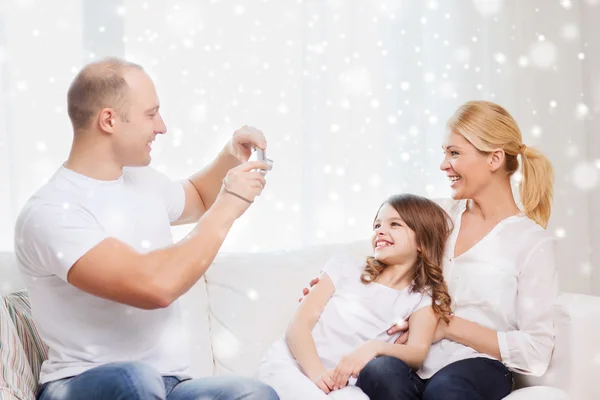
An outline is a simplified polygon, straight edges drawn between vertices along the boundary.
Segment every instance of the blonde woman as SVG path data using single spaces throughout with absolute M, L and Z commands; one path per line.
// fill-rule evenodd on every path
M 545 229 L 550 217 L 553 192 L 553 171 L 550 162 L 540 151 L 525 145 L 516 122 L 504 108 L 491 102 L 475 101 L 462 105 L 447 123 L 447 135 L 443 144 L 444 158 L 439 168 L 448 176 L 453 198 L 440 202 L 454 222 L 454 230 L 447 242 L 443 267 L 453 304 L 454 314 L 449 317 L 449 322 L 439 321 L 433 344 L 422 367 L 415 371 L 402 361 L 391 357 L 378 357 L 365 366 L 360 373 L 357 384 L 372 400 L 410 400 L 501 399 L 510 393 L 513 385 L 512 372 L 541 376 L 548 367 L 554 343 L 553 308 L 557 294 L 557 280 L 552 237 Z M 519 163 L 523 169 L 519 191 L 522 207 L 517 207 L 509 178 L 519 169 Z M 404 343 L 412 334 L 408 331 L 395 342 Z M 399 328 L 394 326 L 388 333 L 397 333 Z

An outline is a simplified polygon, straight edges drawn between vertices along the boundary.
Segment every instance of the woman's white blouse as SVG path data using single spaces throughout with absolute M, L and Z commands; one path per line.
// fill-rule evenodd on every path
M 455 259 L 453 255 L 462 215 L 466 208 L 466 200 L 444 200 L 438 202 L 449 214 L 454 222 L 454 229 L 448 241 L 444 261 L 444 274 L 452 298 L 455 315 L 496 331 L 502 362 L 513 371 L 538 376 L 543 375 L 549 365 L 554 343 L 554 329 L 553 312 L 557 294 L 557 272 L 554 259 L 553 236 L 525 215 L 512 216 L 502 221 L 478 243 Z M 417 373 L 424 379 L 429 378 L 436 372 L 452 362 L 475 357 L 492 357 L 458 343 L 445 339 L 432 346 L 423 366 Z

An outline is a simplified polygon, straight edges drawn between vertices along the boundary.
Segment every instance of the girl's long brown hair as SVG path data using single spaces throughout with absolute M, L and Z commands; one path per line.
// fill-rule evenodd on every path
M 431 200 L 420 196 L 409 194 L 393 195 L 381 205 L 388 204 L 395 209 L 409 228 L 415 232 L 415 238 L 420 251 L 416 260 L 414 283 L 411 290 L 417 292 L 429 291 L 433 301 L 432 306 L 434 313 L 448 323 L 448 316 L 451 312 L 451 299 L 442 272 L 442 267 L 445 245 L 448 238 L 453 228 L 453 224 L 449 216 L 441 207 Z M 363 283 L 368 284 L 375 281 L 387 266 L 373 257 L 368 257 L 361 279 Z

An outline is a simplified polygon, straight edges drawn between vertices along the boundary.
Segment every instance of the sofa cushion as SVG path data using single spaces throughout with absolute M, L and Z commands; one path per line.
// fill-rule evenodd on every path
M 14 253 L 10 252 L 0 252 L 0 295 L 4 296 L 21 289 L 25 287 L 20 274 L 19 274 Z
M 570 396 L 566 393 L 561 390 L 551 387 L 537 386 L 516 390 L 508 396 L 503 399 L 506 400 L 571 400 Z
M 48 347 L 44 344 L 34 323 L 33 320 L 29 298 L 25 289 L 11 294 L 4 298 L 6 308 L 12 320 L 24 350 L 26 354 L 35 379 L 39 380 L 39 375 L 43 361 L 48 358 Z
M 207 288 L 210 311 L 211 334 L 215 361 L 215 371 L 216 375 L 237 374 L 252 376 L 256 374 L 258 365 L 271 343 L 282 336 L 296 308 L 303 289 L 333 255 L 342 252 L 347 252 L 358 257 L 366 257 L 370 252 L 369 241 L 362 241 L 350 244 L 319 246 L 287 251 L 259 253 L 230 254 L 224 253 L 219 254 L 206 274 Z
M 554 351 L 549 368 L 542 377 L 520 376 L 515 377 L 520 386 L 528 386 L 539 385 L 556 387 L 570 394 L 572 399 L 594 399 L 599 398 L 600 390 L 600 342 L 597 335 L 600 330 L 600 297 L 569 293 L 560 293 L 558 299 L 555 310 L 555 317 L 556 335 Z
M 209 325 L 209 311 L 206 289 L 205 279 L 201 278 L 190 290 L 181 297 L 179 302 L 181 309 L 184 328 L 189 340 L 191 361 L 191 376 L 198 377 L 212 376 L 214 372 L 212 350 Z
M 37 387 L 37 382 L 34 377 L 26 355 L 21 344 L 17 331 L 5 306 L 3 299 L 0 296 L 0 330 L 0 394 L 2 394 L 2 399 L 10 399 L 31 400 L 35 398 L 35 394 Z

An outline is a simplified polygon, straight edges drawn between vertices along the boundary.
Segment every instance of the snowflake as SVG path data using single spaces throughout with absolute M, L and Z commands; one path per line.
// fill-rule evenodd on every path
M 561 5 L 566 9 L 571 9 L 573 5 L 571 0 L 561 0 Z
M 517 184 L 522 182 L 523 178 L 521 171 L 517 171 L 512 175 L 511 179 L 513 179 Z
M 485 17 L 490 16 L 499 12 L 502 7 L 503 0 L 473 0 L 475 7 L 480 14 Z
M 584 60 L 585 58 L 585 54 L 580 52 L 578 55 L 578 59 L 580 60 Z
M 435 81 L 435 74 L 431 73 L 426 73 L 424 76 L 424 81 L 427 82 L 431 82 Z
M 189 113 L 189 116 L 191 120 L 195 123 L 201 123 L 206 121 L 206 106 L 203 104 L 198 104 L 194 106 L 193 106 Z
M 576 107 L 576 115 L 578 119 L 584 119 L 589 113 L 589 109 L 587 105 L 583 103 L 579 103 Z
M 340 80 L 344 90 L 348 93 L 355 94 L 362 94 L 369 90 L 371 86 L 371 76 L 366 68 L 356 68 L 346 71 L 340 75 Z
M 542 133 L 542 128 L 536 125 L 532 127 L 531 132 L 532 136 L 536 137 L 540 137 Z
M 577 25 L 573 24 L 565 24 L 561 29 L 561 35 L 564 39 L 568 40 L 572 40 L 576 39 L 579 35 L 579 29 Z
M 552 108 L 556 108 L 557 106 L 557 102 L 555 101 L 551 101 L 550 103 L 550 107 Z
M 27 83 L 24 81 L 19 81 L 16 83 L 16 87 L 18 91 L 26 91 L 28 87 Z
M 401 88 L 404 92 L 405 91 L 409 90 L 410 86 L 410 83 L 408 82 L 402 82 L 401 84 Z
M 553 66 L 556 60 L 557 56 L 557 51 L 555 45 L 547 41 L 542 41 L 533 45 L 530 52 L 530 56 L 533 63 L 535 65 L 539 68 L 545 69 L 549 68 Z
M 277 108 L 278 113 L 283 114 L 287 114 L 289 110 L 288 111 L 288 106 L 284 104 L 280 104 Z
M 239 16 L 244 14 L 245 12 L 245 7 L 242 5 L 236 5 L 234 8 L 234 14 Z
M 590 276 L 593 270 L 592 266 L 590 262 L 585 262 L 581 265 L 581 269 L 580 270 L 583 275 Z
M 252 289 L 251 289 L 247 291 L 247 295 L 249 299 L 254 301 L 258 299 L 259 296 L 257 291 Z
M 555 236 L 558 238 L 564 238 L 566 235 L 564 228 L 560 228 L 560 227 L 555 230 Z
M 598 183 L 600 174 L 597 169 L 592 163 L 585 162 L 581 162 L 574 168 L 572 177 L 574 185 L 578 188 L 582 190 L 588 190 L 592 189 L 596 187 Z
M 506 61 L 506 56 L 502 53 L 496 53 L 494 57 L 495 61 L 499 63 L 500 64 L 504 64 Z
M 380 186 L 382 182 L 382 178 L 377 174 L 373 174 L 369 179 L 369 183 L 373 186 Z
M 219 358 L 233 358 L 238 354 L 239 350 L 240 343 L 238 339 L 230 332 L 226 330 L 222 331 L 213 336 L 213 348 L 215 355 Z
M 36 149 L 40 152 L 45 152 L 47 150 L 47 146 L 46 146 L 45 142 L 41 141 L 38 141 L 36 144 Z

